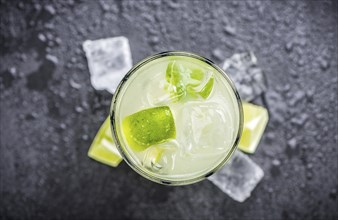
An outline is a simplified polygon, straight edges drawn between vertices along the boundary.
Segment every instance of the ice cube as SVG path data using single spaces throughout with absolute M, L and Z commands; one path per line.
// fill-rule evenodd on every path
M 87 39 L 83 44 L 83 49 L 85 52 L 87 59 L 90 73 L 91 77 L 91 83 L 94 88 L 98 90 L 102 90 L 104 89 L 111 93 L 115 92 L 116 88 L 126 73 L 131 69 L 132 65 L 132 59 L 128 40 L 126 37 L 120 36 L 121 37 L 116 37 L 96 40 L 92 41 Z
M 263 170 L 245 154 L 240 152 L 241 151 L 236 151 L 233 156 L 223 168 L 208 178 L 212 182 L 225 193 L 235 200 L 239 202 L 243 202 L 250 197 L 252 191 L 264 176 Z
M 154 171 L 161 174 L 167 174 L 173 170 L 174 169 L 176 152 L 177 151 L 178 143 L 174 140 L 171 141 L 159 144 L 158 145 L 149 147 L 146 151 L 139 153 L 142 159 L 141 163 L 144 166 L 148 169 L 152 171 Z
M 176 120 L 177 126 L 177 138 L 181 144 L 182 154 L 195 158 L 198 157 L 205 157 L 219 155 L 228 151 L 232 144 L 235 131 L 231 125 L 232 123 L 232 118 L 226 108 L 220 104 L 212 102 L 205 102 L 195 101 L 193 102 L 187 102 L 178 113 L 178 120 Z
M 225 60 L 223 64 L 223 68 L 226 73 L 229 74 L 230 78 L 234 81 L 236 87 L 242 99 L 246 101 L 250 101 L 261 94 L 267 89 L 267 85 L 264 73 L 257 65 L 257 59 L 253 53 L 254 52 L 248 52 L 244 53 L 235 54 L 230 58 Z
M 173 102 L 174 98 L 168 93 L 166 89 L 169 85 L 166 81 L 162 79 L 162 77 L 158 74 L 153 77 L 153 80 L 144 82 L 144 90 L 146 94 L 146 96 L 142 98 L 142 103 L 146 106 L 150 105 L 153 106 L 157 106 L 166 105 L 171 102 Z
M 152 80 L 148 80 L 144 81 L 142 86 L 146 95 L 147 96 L 141 97 L 141 101 L 144 106 L 144 107 L 153 106 L 157 106 L 168 105 L 169 103 L 176 102 L 178 97 L 174 96 L 169 92 L 168 91 L 172 85 L 165 80 L 165 72 L 157 72 L 159 73 L 152 75 Z

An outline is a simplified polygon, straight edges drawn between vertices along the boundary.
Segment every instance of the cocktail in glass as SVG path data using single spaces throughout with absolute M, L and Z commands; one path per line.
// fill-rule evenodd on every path
M 236 149 L 242 131 L 243 117 L 241 102 L 238 94 L 233 84 L 224 71 L 207 59 L 198 55 L 186 52 L 174 51 L 161 53 L 147 58 L 136 65 L 129 71 L 119 85 L 113 97 L 110 114 L 113 137 L 118 150 L 128 165 L 141 175 L 155 182 L 170 185 L 184 185 L 200 181 L 211 175 L 223 166 Z

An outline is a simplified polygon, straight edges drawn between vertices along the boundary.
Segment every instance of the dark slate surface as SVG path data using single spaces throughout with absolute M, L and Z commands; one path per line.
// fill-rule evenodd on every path
M 0 219 L 326 219 L 337 219 L 337 110 L 337 1 L 331 1 L 219 1 L 117 1 L 113 2 L 91 1 L 28 1 L 1 0 L 0 16 L 1 30 L 0 80 L 1 128 L 1 151 L 0 155 L 1 187 Z M 81 44 L 84 40 L 115 36 L 129 37 L 134 63 L 154 53 L 169 50 L 185 50 L 198 53 L 219 62 L 237 52 L 252 50 L 257 55 L 260 65 L 266 73 L 269 86 L 266 97 L 271 116 L 266 132 L 256 154 L 251 157 L 265 170 L 265 177 L 247 201 L 242 204 L 235 202 L 208 181 L 181 187 L 170 187 L 158 185 L 139 176 L 125 164 L 115 169 L 100 164 L 90 159 L 86 155 L 90 143 L 101 123 L 108 113 L 111 95 L 104 91 L 95 91 L 90 85 L 88 69 Z

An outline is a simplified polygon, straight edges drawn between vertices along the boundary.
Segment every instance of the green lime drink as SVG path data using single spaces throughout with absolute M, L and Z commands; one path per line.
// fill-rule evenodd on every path
M 237 92 L 228 76 L 218 67 L 207 59 L 197 55 L 185 52 L 164 52 L 150 57 L 142 61 L 130 70 L 120 84 L 113 98 L 111 109 L 111 118 L 112 132 L 117 148 L 124 159 L 136 172 L 153 181 L 164 184 L 181 185 L 193 183 L 204 179 L 212 174 L 225 164 L 235 150 L 242 131 L 243 117 L 241 102 Z

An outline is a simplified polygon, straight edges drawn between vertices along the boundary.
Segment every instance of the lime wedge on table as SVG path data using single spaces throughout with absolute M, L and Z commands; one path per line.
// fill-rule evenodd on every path
M 132 149 L 136 151 L 140 151 L 144 150 L 150 146 L 153 145 L 165 142 L 176 137 L 176 131 L 174 119 L 171 111 L 168 106 L 160 106 L 162 107 L 149 108 L 135 113 L 124 118 L 122 123 L 123 129 L 124 134 L 129 145 Z
M 242 102 L 243 108 L 244 117 L 243 132 L 238 146 L 240 150 L 241 150 L 248 153 L 254 153 L 264 131 L 268 121 L 268 114 L 267 110 L 263 107 L 252 104 L 246 102 Z
M 208 98 L 212 90 L 214 83 L 214 78 L 212 74 L 204 72 L 202 69 L 192 69 L 181 63 L 176 61 L 173 61 L 168 64 L 166 71 L 166 81 L 170 84 L 167 88 L 173 98 L 175 98 L 177 101 L 185 97 L 187 93 L 191 96 L 195 98 L 199 96 L 205 99 Z
M 91 158 L 108 165 L 115 167 L 121 162 L 122 158 L 119 153 L 117 149 L 113 140 L 111 130 L 109 116 L 104 122 L 100 128 L 93 141 L 88 152 L 88 156 Z

